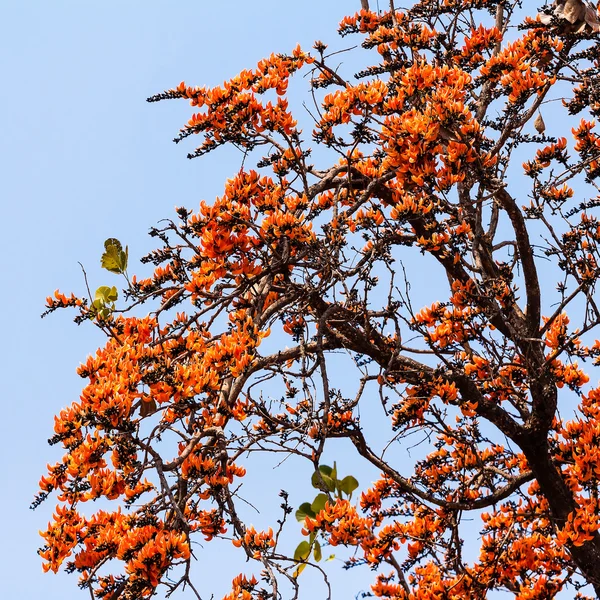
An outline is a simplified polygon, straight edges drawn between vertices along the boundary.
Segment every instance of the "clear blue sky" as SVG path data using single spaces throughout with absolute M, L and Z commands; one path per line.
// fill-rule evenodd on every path
M 76 587 L 76 576 L 43 575 L 36 550 L 40 542 L 37 531 L 45 527 L 54 504 L 51 500 L 33 513 L 28 507 L 46 463 L 56 460 L 59 454 L 45 442 L 52 435 L 53 415 L 78 397 L 83 383 L 74 370 L 104 340 L 89 326 L 76 327 L 67 311 L 40 321 L 45 297 L 58 288 L 83 294 L 83 281 L 77 260 L 85 265 L 93 286 L 106 283 L 107 273 L 99 270 L 99 258 L 105 238 L 117 237 L 129 243 L 132 267 L 153 245 L 146 232 L 161 218 L 173 216 L 174 205 L 196 206 L 201 198 L 210 199 L 221 192 L 224 180 L 240 166 L 226 152 L 204 160 L 188 161 L 184 156 L 189 149 L 170 143 L 191 112 L 186 102 L 145 103 L 145 98 L 185 80 L 192 84 L 218 84 L 274 51 L 289 51 L 299 42 L 309 49 L 315 39 L 342 44 L 335 32 L 340 18 L 360 7 L 359 0 L 305 0 L 296 3 L 270 0 L 215 2 L 192 1 L 162 2 L 28 1 L 6 0 L 0 6 L 0 40 L 3 78 L 0 100 L 0 161 L 3 227 L 1 254 L 3 282 L 1 300 L 4 335 L 2 347 L 3 410 L 0 435 L 3 484 L 0 505 L 3 522 L 0 549 L 1 597 L 65 600 L 90 598 Z M 223 586 L 212 586 L 217 596 L 228 588 L 232 573 L 223 571 Z M 359 590 L 353 584 L 337 597 L 352 596 Z M 221 574 L 212 568 L 209 579 L 218 580 Z

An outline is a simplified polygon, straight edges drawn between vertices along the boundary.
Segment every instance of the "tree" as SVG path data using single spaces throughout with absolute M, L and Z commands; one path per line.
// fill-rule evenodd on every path
M 419 0 L 408 8 L 376 13 L 365 9 L 341 22 L 339 33 L 360 35 L 359 50 L 374 65 L 347 76 L 321 41 L 310 54 L 297 47 L 289 56 L 274 55 L 215 89 L 181 85 L 148 100 L 187 99 L 196 110 L 175 141 L 197 134 L 202 139 L 192 159 L 229 144 L 243 151 L 244 162 L 213 203 L 202 202 L 198 211 L 178 208 L 178 218 L 152 231 L 160 246 L 145 259 L 156 266 L 151 278 L 127 277 L 127 252 L 117 240 L 107 240 L 102 265 L 126 277 L 123 303 L 115 287 L 103 286 L 89 299 L 55 293 L 47 308 L 77 307 L 77 322 L 91 321 L 106 333 L 107 343 L 78 370 L 87 383 L 79 400 L 57 416 L 52 443 L 62 443 L 66 454 L 42 479 L 36 504 L 56 491 L 59 503 L 40 552 L 46 569 L 75 571 L 98 598 L 145 599 L 164 583 L 169 593 L 187 586 L 200 598 L 189 575 L 193 540 L 226 537 L 262 569 L 261 582 L 247 572 L 236 577 L 228 599 L 273 598 L 298 592 L 304 566 L 320 560 L 322 544 L 352 548 L 351 565 L 367 564 L 376 571 L 371 593 L 387 599 L 484 598 L 492 590 L 506 590 L 519 599 L 552 598 L 562 589 L 600 597 L 600 387 L 593 387 L 583 366 L 600 364 L 600 343 L 592 336 L 600 321 L 595 294 L 599 273 L 600 224 L 592 212 L 599 206 L 600 140 L 594 119 L 600 116 L 600 41 L 597 11 L 579 0 L 558 1 L 524 17 L 519 0 Z M 312 464 L 317 497 L 296 511 L 306 536 L 290 556 L 280 536 L 292 508 L 282 491 L 282 514 L 267 531 L 257 531 L 241 518 L 239 487 L 248 453 L 275 451 Z M 340 468 L 352 470 L 362 460 L 382 474 L 353 501 L 356 480 L 323 463 L 326 443 L 341 438 L 356 451 Z M 301 131 L 286 99 L 288 82 L 298 70 L 311 73 L 313 135 Z M 119 507 L 85 516 L 79 510 L 84 502 L 102 497 Z M 418 456 L 386 454 L 386 445 L 402 449 L 414 439 L 428 448 Z M 386 428 L 369 429 L 359 418 L 375 412 L 385 415 Z M 403 266 L 427 271 L 430 280 L 408 280 Z M 480 533 L 463 540 L 466 519 L 475 519 Z M 436 298 L 423 308 L 413 303 L 433 288 Z M 478 543 L 478 555 L 469 560 L 464 553 Z M 541 113 L 552 116 L 548 130 Z

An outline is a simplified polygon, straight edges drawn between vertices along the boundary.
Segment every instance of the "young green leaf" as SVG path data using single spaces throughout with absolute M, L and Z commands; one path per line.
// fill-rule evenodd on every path
M 118 299 L 118 292 L 115 286 L 110 287 L 108 286 L 100 286 L 95 293 L 95 301 L 93 302 L 100 301 L 104 303 L 104 304 L 113 303 Z
M 318 541 L 314 541 L 313 555 L 316 562 L 320 562 L 322 558 L 322 552 L 321 547 Z
M 315 472 L 312 477 L 311 482 L 314 488 L 318 489 L 324 492 L 331 492 L 335 491 L 335 480 L 331 477 L 332 469 L 331 467 L 322 464 L 319 468 L 319 472 Z
M 118 292 L 116 287 L 101 286 L 96 290 L 94 299 L 91 306 L 91 310 L 92 314 L 103 320 L 108 318 L 114 308 L 114 303 L 118 298 Z
M 295 514 L 296 519 L 300 522 L 304 521 L 306 517 L 314 518 L 316 513 L 312 509 L 310 503 L 306 502 L 301 504 L 299 508 Z
M 299 561 L 305 561 L 309 557 L 311 549 L 309 542 L 303 540 L 297 547 L 294 553 L 294 560 Z
M 102 299 L 97 299 L 93 301 L 91 308 L 91 315 L 95 316 L 101 320 L 104 320 L 108 318 L 112 311 L 104 302 Z
M 128 260 L 128 246 L 123 251 L 120 241 L 115 238 L 109 238 L 104 243 L 105 251 L 101 258 L 101 266 L 112 273 L 122 274 L 126 272 Z
M 301 563 L 303 564 L 298 565 L 298 567 L 294 570 L 293 575 L 294 578 L 297 578 L 302 572 L 306 567 L 308 565 L 305 563 Z
M 314 514 L 318 513 L 318 512 L 324 508 L 326 503 L 329 499 L 327 495 L 322 493 L 316 496 L 310 507 Z
M 105 302 L 102 298 L 96 298 L 92 303 L 92 308 L 96 311 L 98 311 L 104 308 L 106 303 Z
M 358 488 L 359 484 L 357 480 L 352 476 L 348 474 L 340 483 L 340 490 L 349 496 L 351 496 L 352 492 Z

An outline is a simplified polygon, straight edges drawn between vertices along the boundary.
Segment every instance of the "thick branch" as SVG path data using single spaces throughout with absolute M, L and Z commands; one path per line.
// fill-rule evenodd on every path
M 508 215 L 515 233 L 515 239 L 519 252 L 519 256 L 522 264 L 527 298 L 527 307 L 526 311 L 527 323 L 527 336 L 536 336 L 539 330 L 541 315 L 541 297 L 539 281 L 529 234 L 523 215 L 513 199 L 504 187 L 500 187 L 495 195 Z

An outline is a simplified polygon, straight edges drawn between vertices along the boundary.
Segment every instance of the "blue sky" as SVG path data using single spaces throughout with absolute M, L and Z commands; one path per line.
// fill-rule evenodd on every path
M 2 597 L 72 600 L 90 597 L 76 587 L 76 576 L 42 574 L 36 550 L 39 544 L 38 530 L 46 527 L 54 503 L 50 500 L 33 513 L 28 507 L 46 463 L 56 460 L 59 454 L 45 442 L 52 435 L 53 415 L 78 397 L 83 382 L 75 373 L 76 366 L 104 341 L 91 326 L 76 327 L 67 311 L 40 321 L 45 297 L 58 288 L 65 292 L 85 292 L 78 260 L 84 264 L 92 285 L 119 284 L 98 266 L 104 239 L 114 236 L 129 244 L 131 268 L 153 245 L 146 232 L 161 218 L 174 216 L 174 205 L 192 206 L 221 192 L 224 180 L 239 168 L 239 158 L 226 152 L 202 160 L 188 161 L 184 156 L 191 147 L 175 146 L 171 141 L 191 112 L 186 102 L 145 103 L 146 97 L 186 81 L 192 84 L 218 84 L 273 52 L 292 50 L 298 42 L 310 49 L 315 38 L 342 44 L 335 32 L 340 18 L 361 6 L 358 0 L 285 2 L 270 0 L 215 2 L 121 2 L 5 1 L 0 6 L 0 36 L 3 88 L 0 98 L 2 212 L 4 225 L 0 257 L 4 282 L 1 300 L 5 335 L 2 354 L 4 412 L 0 423 L 3 488 L 0 505 L 3 520 L 0 568 Z M 223 588 L 217 585 L 209 591 L 225 592 L 235 572 L 223 572 Z M 221 578 L 218 565 L 209 571 L 212 581 Z

